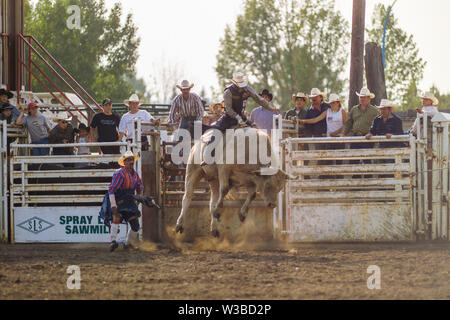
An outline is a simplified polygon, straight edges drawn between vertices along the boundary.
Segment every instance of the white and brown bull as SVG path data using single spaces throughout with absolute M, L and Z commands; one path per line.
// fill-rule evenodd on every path
M 225 164 L 227 146 L 231 139 L 223 139 L 228 141 L 223 142 L 223 164 L 219 164 L 215 163 L 201 166 L 198 162 L 199 157 L 204 161 L 204 149 L 208 138 L 204 138 L 194 144 L 190 152 L 186 170 L 185 191 L 182 203 L 182 209 L 177 221 L 176 232 L 183 233 L 183 224 L 185 215 L 191 203 L 196 185 L 203 179 L 209 182 L 211 193 L 210 203 L 211 223 L 211 234 L 215 237 L 219 237 L 219 232 L 217 226 L 217 222 L 220 218 L 220 214 L 219 210 L 223 207 L 223 202 L 225 197 L 232 188 L 246 187 L 248 191 L 247 197 L 239 212 L 239 218 L 244 223 L 251 202 L 255 199 L 257 192 L 260 194 L 265 204 L 270 208 L 276 208 L 277 196 L 283 187 L 288 176 L 284 171 L 274 169 L 271 176 L 263 170 L 272 169 L 274 164 L 270 167 L 266 164 L 262 164 L 258 161 L 254 164 L 249 164 L 250 154 L 258 151 L 254 149 L 256 143 L 242 143 L 242 141 L 237 141 L 235 135 L 232 147 L 235 151 L 234 155 L 238 154 L 239 147 L 245 147 L 245 159 L 244 164 L 234 164 L 242 162 L 236 162 L 229 164 Z M 246 136 L 256 135 L 260 146 L 262 142 L 266 141 L 266 149 L 270 155 L 271 150 L 270 145 L 270 139 L 265 132 L 251 128 L 238 129 L 239 130 L 244 130 Z M 251 152 L 249 152 L 249 148 L 253 148 Z

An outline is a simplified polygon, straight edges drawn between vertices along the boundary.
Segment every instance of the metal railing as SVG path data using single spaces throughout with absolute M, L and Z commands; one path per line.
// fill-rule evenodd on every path
M 8 39 L 15 38 L 17 56 L 13 59 L 17 59 L 17 70 L 8 70 L 8 73 L 16 72 L 17 76 L 17 81 L 14 85 L 16 88 L 18 104 L 20 104 L 21 91 L 32 91 L 32 78 L 36 79 L 40 85 L 48 91 L 59 104 L 66 109 L 69 114 L 73 116 L 72 110 L 65 105 L 57 95 L 53 94 L 57 91 L 70 105 L 74 109 L 84 118 L 88 121 L 88 117 L 64 94 L 68 91 L 75 94 L 80 100 L 86 109 L 94 112 L 93 106 L 98 110 L 103 110 L 99 105 L 89 94 L 43 46 L 37 39 L 30 35 L 14 34 L 1 34 L 1 36 Z M 63 85 L 58 85 L 39 65 L 38 61 L 50 71 Z M 8 78 L 7 88 L 11 88 L 13 86 Z M 9 41 L 5 42 L 9 47 Z M 41 77 L 45 78 L 46 84 Z

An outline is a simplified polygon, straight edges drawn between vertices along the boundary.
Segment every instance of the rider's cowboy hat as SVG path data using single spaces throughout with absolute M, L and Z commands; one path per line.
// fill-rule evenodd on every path
M 328 95 L 317 88 L 313 88 L 310 93 L 309 98 L 313 98 L 318 96 L 322 96 L 322 97 L 324 100 L 327 96 Z
M 366 87 L 365 87 L 361 89 L 360 93 L 356 92 L 356 95 L 360 97 L 371 97 L 369 98 L 373 99 L 375 98 L 375 94 L 370 92 L 370 90 Z
M 305 94 L 301 92 L 298 93 L 293 95 L 292 97 L 292 101 L 295 105 L 297 98 L 302 98 L 306 100 L 307 103 L 309 100 L 308 96 Z
M 60 121 L 66 121 L 68 122 L 72 120 L 72 119 L 67 113 L 63 112 L 58 114 L 52 119 L 52 120 L 57 123 Z
M 433 106 L 437 106 L 439 104 L 439 100 L 436 98 L 434 94 L 430 92 L 427 92 L 423 95 L 419 95 L 419 98 L 423 99 L 427 99 L 432 100 L 432 102 Z
M 137 94 L 135 93 L 136 94 L 132 94 L 129 99 L 124 101 L 124 104 L 129 107 L 130 102 L 135 102 L 139 103 L 139 106 L 142 105 L 143 102 L 141 102 Z
M 133 157 L 135 162 L 136 161 L 140 158 L 138 157 L 140 156 L 134 155 L 132 151 L 126 151 L 124 155 L 118 160 L 118 164 L 122 167 L 126 165 L 124 163 L 125 159 L 132 157 Z
M 236 72 L 235 74 L 234 72 L 233 78 L 229 80 L 233 83 L 233 84 L 241 88 L 243 88 L 247 87 L 248 83 L 248 80 L 246 76 L 241 72 Z
M 338 94 L 336 94 L 332 93 L 331 95 L 330 93 L 329 99 L 327 103 L 330 104 L 333 102 L 340 102 L 342 104 L 344 103 L 344 99 L 341 99 Z
M 190 89 L 194 87 L 194 84 L 191 83 L 187 80 L 183 80 L 179 86 L 177 83 L 176 87 L 181 90 L 188 89 Z
M 14 94 L 12 92 L 5 90 L 7 89 L 1 88 L 0 91 L 0 96 L 3 95 L 7 95 L 8 99 L 10 99 L 14 97 Z
M 388 107 L 393 108 L 393 109 L 397 107 L 397 105 L 393 102 L 387 99 L 382 99 L 380 103 L 380 106 L 377 106 L 378 109 L 386 108 Z

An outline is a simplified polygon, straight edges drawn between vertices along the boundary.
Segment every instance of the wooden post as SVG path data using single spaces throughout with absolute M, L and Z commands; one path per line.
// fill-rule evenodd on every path
M 155 132 L 155 135 L 151 135 L 151 138 L 149 151 L 142 151 L 142 177 L 146 196 L 154 197 L 160 206 L 162 206 L 161 200 L 160 183 L 160 134 Z M 148 241 L 157 242 L 161 241 L 162 223 L 161 211 L 156 208 L 150 208 L 143 206 L 142 226 L 143 230 L 143 239 Z
M 359 99 L 355 92 L 359 92 L 363 85 L 364 47 L 365 21 L 365 12 L 366 0 L 353 0 L 353 8 L 352 29 L 351 52 L 350 84 L 349 103 L 349 111 L 354 106 L 359 104 Z
M 387 94 L 385 80 L 385 76 L 382 59 L 382 50 L 377 44 L 373 42 L 368 42 L 365 47 L 365 67 L 367 83 L 369 90 L 377 96 L 372 100 L 372 105 L 379 105 L 382 99 L 387 99 Z

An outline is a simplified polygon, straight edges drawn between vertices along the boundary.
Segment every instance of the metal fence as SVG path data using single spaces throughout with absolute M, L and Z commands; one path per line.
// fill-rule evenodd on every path
M 277 222 L 278 230 L 282 233 L 287 234 L 290 241 L 394 241 L 415 239 L 414 228 L 412 179 L 415 153 L 414 140 L 409 136 L 396 136 L 389 140 L 384 137 L 374 137 L 370 142 L 376 145 L 361 145 L 368 142 L 363 138 L 340 138 L 288 139 L 283 141 L 285 170 L 290 174 L 298 176 L 299 180 L 288 180 L 282 200 L 282 210 L 278 211 Z

